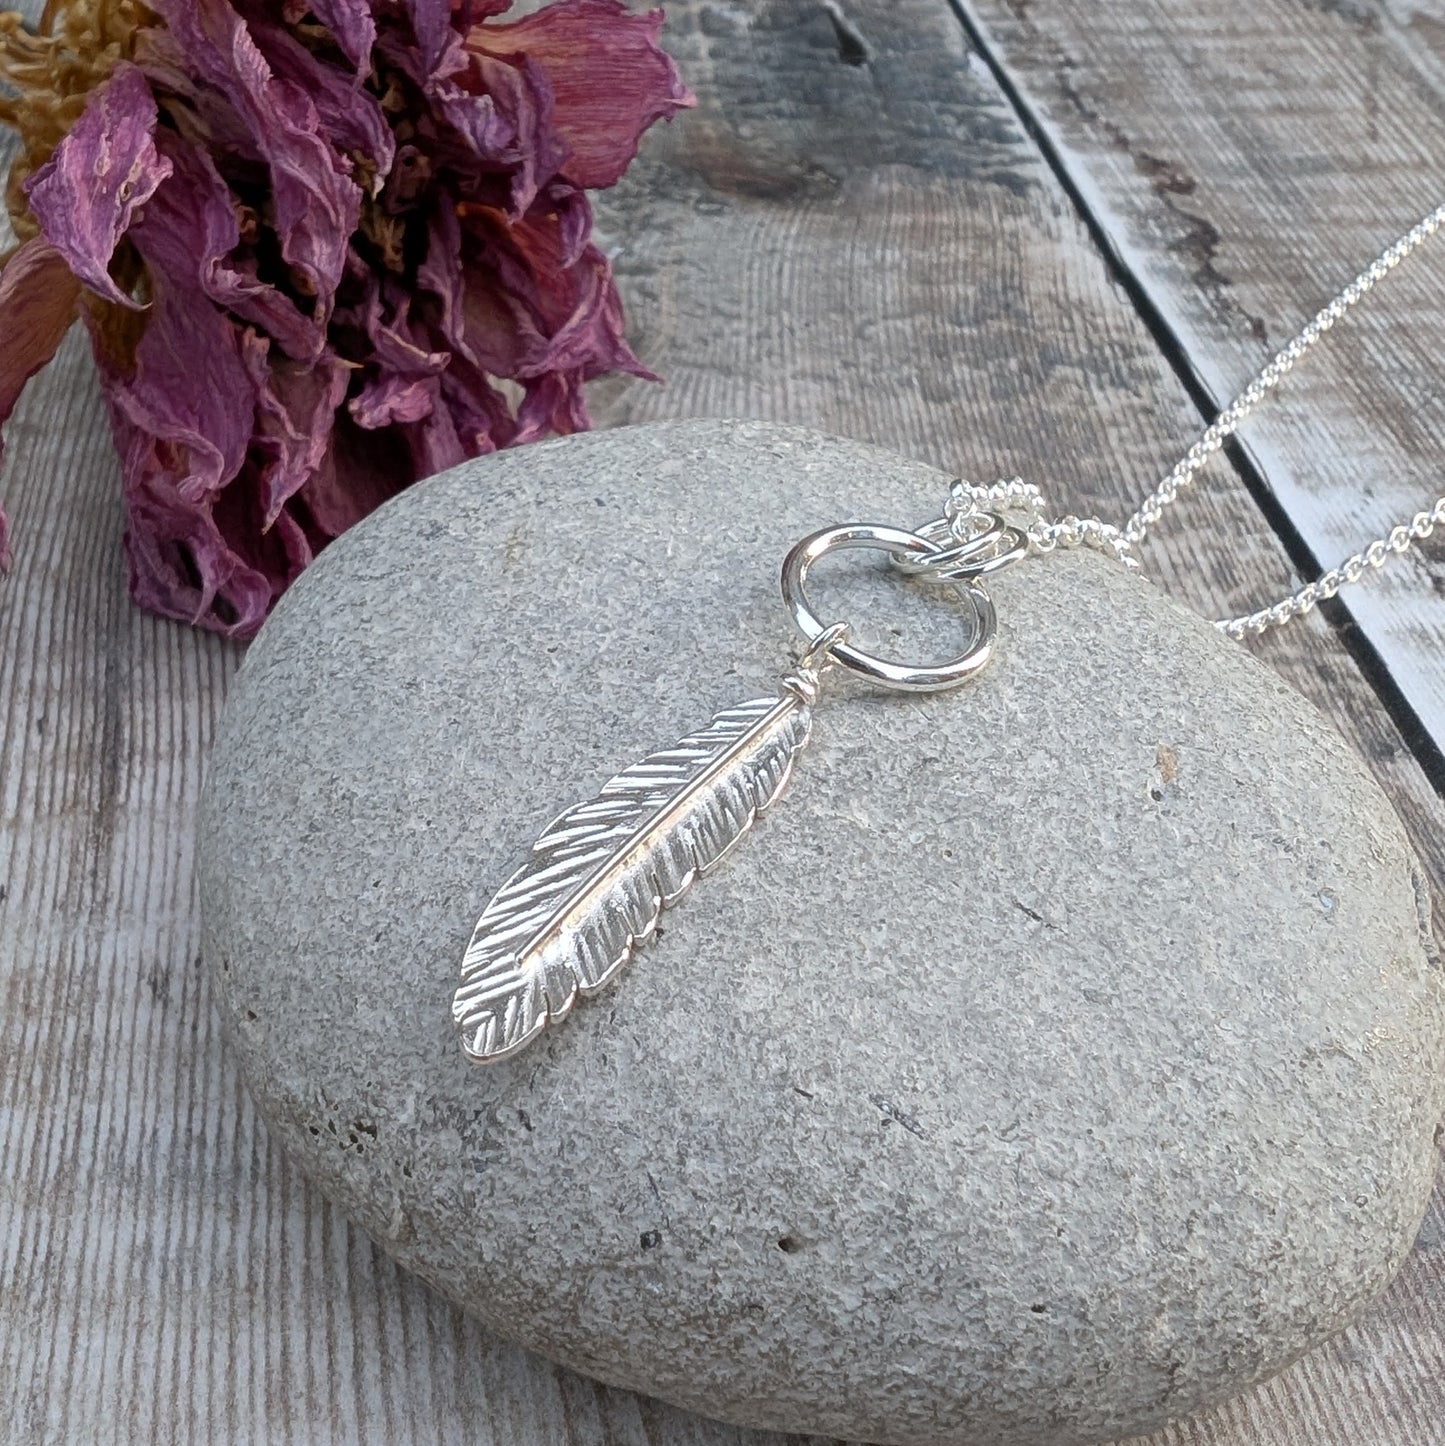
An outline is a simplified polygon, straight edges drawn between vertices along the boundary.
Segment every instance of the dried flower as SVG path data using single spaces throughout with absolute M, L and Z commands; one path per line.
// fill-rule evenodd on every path
M 0 422 L 78 313 L 86 321 L 121 461 L 132 596 L 144 607 L 243 638 L 254 633 L 279 595 L 326 542 L 413 481 L 476 454 L 588 425 L 582 384 L 611 369 L 648 376 L 622 338 L 621 309 L 607 260 L 592 243 L 588 191 L 617 181 L 647 127 L 692 102 L 656 39 L 662 13 L 632 14 L 617 0 L 561 0 L 513 22 L 499 19 L 512 0 L 148 0 L 52 0 L 38 34 L 0 15 L 0 76 L 18 97 L 0 100 L 0 119 L 20 132 L 21 150 L 6 196 L 20 244 L 0 273 Z

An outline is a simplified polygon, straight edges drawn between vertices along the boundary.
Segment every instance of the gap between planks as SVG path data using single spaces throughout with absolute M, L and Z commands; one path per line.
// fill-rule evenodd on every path
M 960 21 L 1041 148 L 1204 417 L 1212 418 L 1276 347 L 1390 241 L 1445 195 L 1445 33 L 1425 32 L 1423 7 L 1269 0 L 1247 7 L 1225 0 L 1202 7 L 1169 0 L 1080 12 L 1055 0 L 949 0 Z M 1247 424 L 1230 457 L 1302 576 L 1312 576 L 1434 501 L 1445 444 L 1438 359 L 1445 316 L 1437 302 L 1445 239 L 1432 239 L 1304 360 L 1283 391 Z M 1343 593 L 1323 611 L 1385 705 L 1437 791 L 1445 787 L 1445 671 L 1439 664 L 1445 631 L 1438 544 L 1431 542 Z M 1365 87 L 1364 107 L 1392 110 L 1377 135 L 1351 113 L 1346 99 Z M 1211 107 L 1206 86 L 1229 73 L 1236 87 Z M 1240 611 L 1284 593 L 1283 577 L 1271 595 L 1239 598 Z

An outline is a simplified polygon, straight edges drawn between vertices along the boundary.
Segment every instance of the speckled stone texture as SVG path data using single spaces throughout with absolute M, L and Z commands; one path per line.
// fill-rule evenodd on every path
M 879 451 L 771 425 L 698 421 L 573 438 L 471 463 L 403 495 L 330 549 L 284 601 L 244 664 L 215 747 L 202 825 L 205 946 L 229 1040 L 268 1124 L 306 1172 L 390 1252 L 498 1331 L 585 1372 L 736 1422 L 889 1443 L 1057 1446 L 1137 1432 L 1256 1382 L 1340 1327 L 1386 1284 L 1408 1251 L 1429 1191 L 1445 1061 L 1445 979 L 1426 932 L 1425 884 L 1389 804 L 1327 723 L 1261 665 L 1119 567 L 1085 553 L 1021 565 L 995 580 L 1001 651 L 977 683 L 927 699 L 833 688 L 788 795 L 719 873 L 699 884 L 615 986 L 513 1061 L 484 1069 L 465 1063 L 448 1020 L 455 973 L 476 915 L 549 820 L 617 770 L 737 701 L 769 690 L 795 644 L 776 592 L 782 551 L 806 531 L 848 517 L 907 523 L 937 511 L 947 479 Z M 963 630 L 956 612 L 864 555 L 818 568 L 821 603 L 899 654 L 943 656 Z

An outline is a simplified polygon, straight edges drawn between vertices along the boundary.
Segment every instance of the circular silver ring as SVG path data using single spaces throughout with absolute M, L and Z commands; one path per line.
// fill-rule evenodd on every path
M 950 579 L 966 576 L 984 576 L 1004 568 L 1026 555 L 1028 550 L 1028 534 L 993 513 L 976 513 L 980 525 L 961 537 L 947 518 L 936 518 L 915 527 L 915 534 L 936 545 L 938 550 L 935 554 L 917 559 L 897 553 L 890 559 L 897 568 L 909 575 L 927 575 Z
M 979 671 L 989 659 L 996 630 L 996 614 L 986 589 L 971 577 L 946 579 L 972 605 L 974 626 L 968 648 L 952 660 L 934 665 L 910 665 L 879 658 L 845 641 L 834 642 L 827 651 L 838 664 L 887 688 L 919 692 L 937 691 L 958 686 Z M 938 554 L 942 549 L 935 543 L 915 533 L 885 525 L 853 523 L 825 528 L 800 541 L 785 557 L 781 574 L 781 593 L 794 622 L 811 645 L 835 624 L 825 624 L 810 607 L 805 590 L 809 568 L 830 551 L 865 548 L 920 558 Z

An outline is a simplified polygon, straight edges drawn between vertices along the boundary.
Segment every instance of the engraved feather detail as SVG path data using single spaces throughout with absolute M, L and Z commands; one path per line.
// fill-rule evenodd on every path
M 595 797 L 562 813 L 538 838 L 526 862 L 510 877 L 482 912 L 464 957 L 452 1012 L 466 1055 L 477 1061 L 493 1061 L 515 1053 L 570 1010 L 577 997 L 599 991 L 654 933 L 661 911 L 680 900 L 695 879 L 716 867 L 787 787 L 795 757 L 808 741 L 815 686 L 811 678 L 794 677 L 780 696 L 752 700 L 716 714 L 708 725 L 612 777 Z

